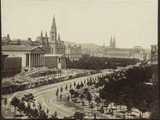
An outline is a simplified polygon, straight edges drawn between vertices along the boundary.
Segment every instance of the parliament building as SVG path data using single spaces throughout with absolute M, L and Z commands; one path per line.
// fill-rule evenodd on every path
M 61 69 L 65 69 L 66 64 L 65 62 L 65 58 L 62 56 L 65 56 L 65 51 L 66 47 L 65 46 L 64 41 L 61 40 L 60 35 L 59 33 L 57 36 L 57 29 L 55 19 L 55 17 L 53 17 L 53 19 L 52 23 L 49 38 L 46 31 L 45 35 L 44 36 L 42 30 L 40 34 L 35 41 L 32 41 L 31 38 L 28 38 L 28 40 L 24 40 L 20 39 L 11 40 L 9 34 L 5 37 L 2 38 L 2 52 L 5 54 L 9 55 L 9 57 L 21 57 L 22 59 L 22 67 L 39 67 L 48 66 L 48 62 L 45 61 L 48 60 L 48 55 L 51 56 L 53 56 L 51 61 L 49 62 L 60 61 L 50 66 L 49 67 Z

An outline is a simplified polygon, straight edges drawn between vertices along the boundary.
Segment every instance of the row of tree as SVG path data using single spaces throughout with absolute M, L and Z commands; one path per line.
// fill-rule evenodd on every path
M 158 103 L 158 85 L 157 83 L 152 85 L 145 84 L 154 78 L 152 77 L 156 75 L 157 75 L 158 66 L 156 65 L 151 65 L 153 66 L 148 66 L 138 67 L 131 69 L 130 69 L 125 72 L 120 72 L 116 73 L 111 76 L 105 76 L 98 82 L 97 86 L 105 85 L 104 86 L 104 87 L 100 92 L 100 97 L 105 100 L 108 104 L 111 103 L 115 103 L 116 107 L 118 105 L 126 105 L 129 113 L 131 112 L 132 108 L 137 108 L 142 112 L 142 116 L 143 118 L 143 113 L 147 111 L 152 112 L 153 108 L 154 106 L 155 108 L 155 103 Z M 109 82 L 107 81 L 106 80 L 106 79 L 110 81 Z M 157 77 L 153 77 L 155 78 L 157 78 Z
M 27 94 L 29 95 L 25 95 L 20 99 L 16 97 L 13 97 L 12 102 L 11 100 L 11 105 L 14 106 L 15 110 L 14 108 L 14 115 L 17 116 L 16 114 L 16 111 L 19 111 L 20 115 L 17 115 L 20 117 L 26 116 L 30 119 L 50 119 L 48 118 L 55 119 L 59 119 L 57 118 L 57 114 L 55 111 L 55 114 L 50 117 L 48 116 L 49 112 L 48 108 L 45 112 L 44 108 L 43 110 L 41 105 L 40 103 L 37 107 L 35 103 L 35 99 L 33 95 L 34 94 Z
M 116 69 L 118 67 L 124 67 L 128 65 L 133 65 L 137 63 L 138 62 L 140 61 L 138 59 L 134 59 L 120 58 L 111 58 L 101 57 L 103 58 L 95 57 L 89 57 L 87 58 L 82 58 L 77 61 L 72 61 L 69 59 L 66 60 L 66 64 L 68 66 L 66 66 L 67 68 L 82 69 L 100 70 L 103 69 Z

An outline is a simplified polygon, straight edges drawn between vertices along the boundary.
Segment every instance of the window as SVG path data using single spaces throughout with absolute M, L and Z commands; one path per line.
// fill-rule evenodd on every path
M 59 64 L 60 62 L 60 57 L 59 59 Z

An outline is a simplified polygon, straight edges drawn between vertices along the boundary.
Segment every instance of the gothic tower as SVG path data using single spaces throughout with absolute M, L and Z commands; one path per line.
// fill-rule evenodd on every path
M 53 19 L 50 33 L 50 41 L 51 49 L 51 53 L 56 54 L 57 53 L 56 49 L 57 45 L 57 30 L 56 26 L 55 17 L 53 17 Z
M 116 48 L 116 42 L 115 37 L 114 35 L 113 44 L 113 48 Z
M 57 38 L 57 30 L 55 21 L 55 17 L 53 17 L 53 19 L 50 33 L 50 42 L 56 42 Z

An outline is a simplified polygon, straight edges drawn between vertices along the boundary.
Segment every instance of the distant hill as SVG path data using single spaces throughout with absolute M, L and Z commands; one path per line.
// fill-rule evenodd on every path
M 75 45 L 79 45 L 77 46 L 81 45 L 82 48 L 92 49 L 96 49 L 100 47 L 101 46 L 91 43 L 87 43 L 85 44 L 84 42 L 84 44 L 72 42 L 68 41 L 64 41 L 64 42 L 67 47 L 70 43 L 71 46 Z

